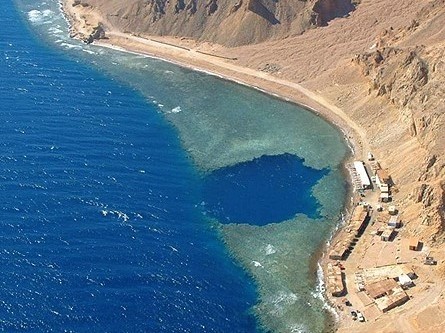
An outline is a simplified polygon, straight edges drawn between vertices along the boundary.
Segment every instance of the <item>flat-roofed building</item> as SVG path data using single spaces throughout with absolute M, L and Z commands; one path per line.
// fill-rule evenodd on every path
M 329 252 L 329 259 L 336 260 L 345 260 L 348 254 L 348 246 L 341 244 L 336 244 L 334 248 Z
M 327 269 L 327 277 L 326 279 L 328 292 L 332 294 L 332 296 L 339 297 L 345 295 L 346 291 L 344 283 L 344 274 L 341 270 L 341 268 L 337 265 L 328 264 Z
M 390 227 L 395 228 L 399 228 L 401 227 L 401 223 L 398 215 L 394 215 L 396 216 L 391 216 L 387 224 Z
M 412 281 L 411 277 L 406 274 L 401 274 L 398 278 L 398 282 L 402 287 L 403 288 L 408 288 L 414 286 L 414 282 Z
M 395 234 L 394 228 L 390 227 L 387 227 L 383 232 L 381 235 L 381 240 L 384 241 L 392 241 L 392 240 L 394 236 L 394 232 Z
M 389 185 L 390 181 L 390 178 L 388 174 L 385 170 L 381 169 L 377 169 L 376 172 L 375 177 L 376 175 L 376 184 L 380 189 L 381 185 Z
M 387 184 L 383 184 L 379 187 L 381 192 L 384 193 L 389 193 L 389 185 Z
M 369 221 L 369 212 L 367 207 L 360 205 L 356 206 L 352 215 L 350 224 L 351 230 L 351 231 L 355 233 L 355 236 L 359 237 L 363 233 L 366 228 Z
M 371 182 L 363 162 L 361 161 L 355 161 L 354 163 L 354 167 L 360 180 L 362 188 L 364 189 L 368 189 L 371 188 Z
M 397 279 L 400 275 L 405 274 L 409 276 L 414 279 L 416 275 L 412 267 L 405 264 L 396 264 L 394 265 L 390 265 L 378 267 L 369 268 L 356 272 L 356 277 L 360 277 L 365 285 L 387 279 Z
M 403 289 L 399 286 L 397 286 L 397 287 L 393 289 L 386 295 L 377 299 L 375 299 L 375 302 L 378 308 L 384 313 L 394 308 L 403 304 L 409 300 L 409 297 Z
M 393 206 L 389 206 L 388 209 L 388 213 L 391 215 L 396 215 L 398 214 L 398 210 L 397 210 L 396 206 L 392 205 Z
M 333 245 L 332 249 L 329 253 L 329 258 L 333 260 L 346 260 L 347 257 L 352 250 L 358 237 L 362 235 L 366 228 L 368 224 L 369 220 L 369 213 L 368 208 L 362 205 L 360 205 L 355 207 L 351 217 L 348 224 L 344 228 L 346 236 Z
M 419 240 L 415 238 L 411 238 L 409 241 L 409 250 L 416 251 L 418 251 L 420 246 L 419 247 L 420 243 Z
M 386 295 L 392 290 L 397 287 L 398 287 L 398 284 L 394 279 L 390 278 L 386 279 L 366 285 L 365 289 L 367 293 L 372 299 L 376 299 Z

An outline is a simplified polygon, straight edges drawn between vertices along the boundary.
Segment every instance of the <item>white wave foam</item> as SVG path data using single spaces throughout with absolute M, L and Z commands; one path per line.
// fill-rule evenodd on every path
M 286 310 L 289 306 L 291 306 L 296 303 L 299 299 L 297 295 L 291 292 L 287 292 L 282 290 L 277 294 L 271 297 L 269 301 L 273 308 L 270 312 L 275 316 L 279 317 L 283 316 Z
M 164 104 L 162 104 L 156 100 L 152 100 L 152 102 L 156 105 L 161 108 L 164 107 Z
M 60 43 L 60 45 L 68 49 L 81 49 L 82 47 L 78 45 L 70 44 L 71 43 L 62 42 L 64 43 Z
M 60 29 L 56 27 L 52 27 L 48 29 L 49 32 L 56 35 L 59 34 L 63 33 L 64 32 Z
M 293 324 L 295 325 L 291 325 L 290 329 L 289 327 L 289 332 L 294 333 L 304 333 L 308 332 L 307 328 L 304 325 L 300 324 Z
M 178 107 L 175 107 L 169 111 L 163 111 L 167 114 L 173 114 L 180 113 L 182 110 L 180 106 L 176 106 Z M 162 109 L 162 108 L 164 105 L 157 102 L 158 101 L 152 101 L 157 105 Z
M 124 222 L 126 222 L 130 220 L 130 217 L 124 212 L 117 210 L 112 210 L 102 209 L 104 210 L 100 210 L 100 213 L 105 217 L 109 215 L 109 214 L 115 216 Z M 134 215 L 138 218 L 143 218 L 142 215 L 138 214 L 139 213 L 134 213 Z
M 260 262 L 256 261 L 252 261 L 253 265 L 256 267 L 263 267 L 263 266 Z
M 174 247 L 169 245 L 169 248 L 174 252 L 179 252 L 177 248 Z
M 275 304 L 292 305 L 298 300 L 298 296 L 295 294 L 291 292 L 287 292 L 281 291 L 276 297 L 273 302 Z
M 38 10 L 32 10 L 28 12 L 28 19 L 32 22 L 34 23 L 39 21 L 40 19 L 41 21 L 42 13 Z
M 178 113 L 182 111 L 181 107 L 179 106 L 176 107 L 171 110 L 171 113 Z
M 129 219 L 128 215 L 123 212 L 119 211 L 114 211 L 113 213 L 117 214 L 118 218 L 124 220 L 122 221 L 127 222 Z
M 51 10 L 47 9 L 42 11 L 35 9 L 32 10 L 28 12 L 28 17 L 29 21 L 35 24 L 49 23 L 49 21 L 45 21 L 45 19 L 46 19 L 53 16 L 54 12 Z
M 276 253 L 277 251 L 273 245 L 269 244 L 266 246 L 265 253 L 266 251 L 266 255 L 270 255 Z
M 96 52 L 89 50 L 83 48 L 82 51 L 88 53 L 89 54 L 93 54 L 91 55 L 98 54 Z
M 48 9 L 42 11 L 42 15 L 45 17 L 49 17 L 53 15 L 54 13 L 52 10 Z
M 316 289 L 315 291 L 311 293 L 313 297 L 322 300 L 323 304 L 323 308 L 327 310 L 334 316 L 336 322 L 337 321 L 339 320 L 339 315 L 335 309 L 328 301 L 326 294 L 326 289 L 324 281 L 324 276 L 322 268 L 320 263 L 317 263 L 317 284 Z

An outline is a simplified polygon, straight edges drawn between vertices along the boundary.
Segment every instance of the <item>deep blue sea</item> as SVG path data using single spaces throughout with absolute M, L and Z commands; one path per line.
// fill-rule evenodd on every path
M 309 268 L 311 256 L 329 234 L 337 220 L 345 195 L 340 165 L 346 153 L 346 146 L 337 130 L 311 113 L 253 90 L 156 60 L 83 45 L 68 39 L 66 25 L 55 1 L 0 1 L 0 154 L 0 330 L 7 332 L 207 332 L 251 333 L 269 330 L 280 332 L 322 332 L 326 315 L 313 272 Z M 264 274 L 254 271 L 262 266 Z
M 204 178 L 203 193 L 205 210 L 221 222 L 226 223 L 234 222 L 261 225 L 282 221 L 292 218 L 298 213 L 303 213 L 310 217 L 319 217 L 318 210 L 319 204 L 311 193 L 312 188 L 327 172 L 323 170 L 316 170 L 304 165 L 302 160 L 295 155 L 285 154 L 283 155 L 269 156 L 265 155 L 250 161 L 237 164 L 214 171 Z
M 2 331 L 151 332 L 255 332 L 255 321 L 248 309 L 256 302 L 254 285 L 239 267 L 235 266 L 215 233 L 202 220 L 195 206 L 199 199 L 200 180 L 181 146 L 174 128 L 149 104 L 138 94 L 128 88 L 111 81 L 98 72 L 75 62 L 43 45 L 28 31 L 11 2 L 3 1 L 0 5 L 2 15 L 0 34 L 0 101 L 1 146 L 0 165 L 1 226 L 0 327 Z

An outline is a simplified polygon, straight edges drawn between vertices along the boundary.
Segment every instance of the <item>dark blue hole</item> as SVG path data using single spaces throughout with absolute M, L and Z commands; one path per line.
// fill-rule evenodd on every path
M 303 165 L 304 160 L 294 155 L 288 154 L 273 156 L 263 156 L 254 160 L 219 169 L 206 176 L 204 180 L 203 192 L 204 198 L 204 212 L 224 223 L 246 223 L 260 225 L 282 221 L 292 218 L 298 213 L 302 213 L 312 218 L 318 218 L 320 205 L 311 194 L 312 187 L 324 176 L 328 173 L 328 169 L 318 170 Z

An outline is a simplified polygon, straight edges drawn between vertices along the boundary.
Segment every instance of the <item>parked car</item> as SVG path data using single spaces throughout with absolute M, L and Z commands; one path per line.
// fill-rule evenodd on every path
M 432 257 L 428 256 L 425 259 L 424 264 L 427 265 L 437 265 L 437 261 Z
M 365 320 L 364 316 L 363 315 L 360 311 L 357 310 L 357 317 L 360 322 L 364 322 Z

